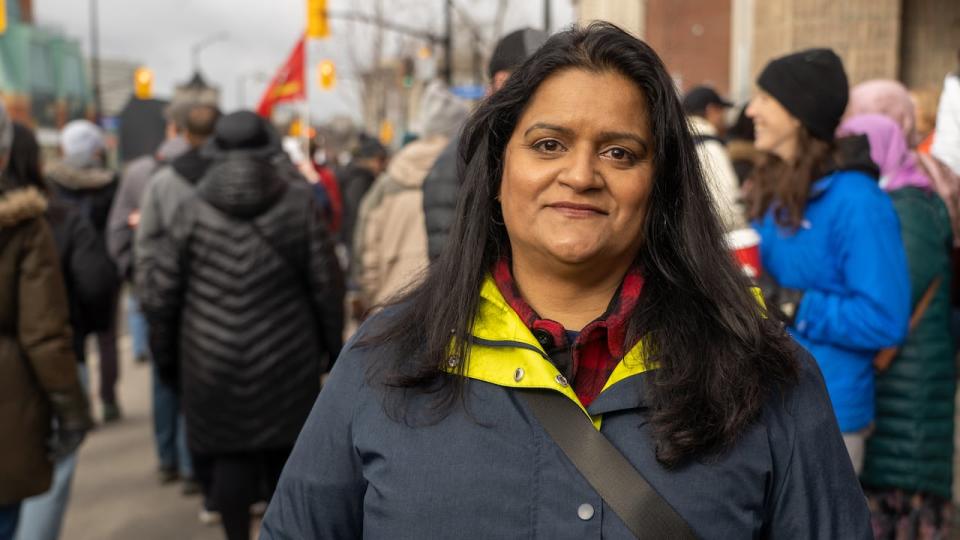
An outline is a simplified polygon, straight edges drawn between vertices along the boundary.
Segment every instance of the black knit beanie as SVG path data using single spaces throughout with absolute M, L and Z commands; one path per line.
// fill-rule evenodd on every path
M 768 93 L 804 125 L 814 137 L 827 141 L 833 140 L 835 131 L 846 108 L 849 96 L 848 82 L 841 59 L 830 49 L 819 48 L 805 50 L 775 59 L 769 62 L 757 79 L 758 86 Z

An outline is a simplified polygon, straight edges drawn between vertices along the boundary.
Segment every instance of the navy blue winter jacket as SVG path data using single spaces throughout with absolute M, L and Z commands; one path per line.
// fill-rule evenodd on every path
M 530 332 L 489 279 L 482 289 L 480 314 L 473 333 L 487 345 L 473 345 L 467 366 L 466 407 L 457 406 L 441 421 L 432 420 L 432 396 L 413 393 L 404 396 L 406 417 L 399 422 L 385 411 L 399 394 L 385 388 L 374 368 L 393 354 L 389 346 L 365 347 L 348 344 L 320 395 L 287 464 L 260 531 L 263 539 L 509 539 L 625 539 L 633 537 L 625 525 L 586 481 L 532 415 L 515 388 L 542 388 L 558 392 L 581 404 Z M 771 538 L 872 539 L 867 508 L 834 418 L 819 370 L 809 356 L 797 347 L 801 369 L 799 383 L 784 395 L 772 396 L 758 420 L 729 451 L 668 470 L 656 461 L 644 392 L 647 369 L 638 345 L 619 363 L 602 393 L 583 411 L 702 538 Z

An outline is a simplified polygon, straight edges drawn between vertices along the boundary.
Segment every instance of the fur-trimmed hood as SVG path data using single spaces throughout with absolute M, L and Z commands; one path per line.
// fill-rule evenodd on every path
M 99 168 L 76 168 L 65 163 L 59 162 L 46 167 L 45 173 L 49 180 L 64 188 L 73 191 L 92 189 L 98 189 L 108 185 L 114 180 L 116 175 L 110 170 Z
M 28 187 L 9 191 L 0 195 L 0 228 L 12 227 L 24 221 L 43 215 L 47 207 L 47 200 L 35 187 Z

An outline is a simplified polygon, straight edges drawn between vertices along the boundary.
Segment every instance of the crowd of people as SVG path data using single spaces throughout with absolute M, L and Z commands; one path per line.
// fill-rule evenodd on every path
M 948 538 L 952 525 L 957 341 L 960 325 L 960 58 L 932 112 L 896 80 L 872 80 L 850 87 L 841 59 L 830 49 L 807 49 L 771 60 L 757 76 L 755 97 L 739 108 L 706 84 L 679 95 L 667 69 L 650 46 L 608 23 L 554 33 L 525 28 L 503 36 L 490 56 L 487 96 L 474 109 L 437 82 L 422 90 L 413 137 L 394 152 L 370 135 L 353 136 L 346 156 L 325 152 L 319 139 L 306 148 L 249 110 L 224 114 L 212 103 L 183 100 L 168 107 L 166 140 L 153 152 L 110 170 L 104 132 L 86 119 L 71 121 L 60 133 L 59 158 L 45 164 L 34 132 L 0 114 L 0 440 L 0 540 L 58 539 L 81 443 L 92 426 L 86 342 L 97 345 L 102 423 L 119 421 L 117 314 L 125 311 L 135 361 L 150 364 L 158 483 L 181 482 L 184 496 L 197 495 L 200 520 L 221 525 L 228 540 L 248 539 L 262 517 L 262 538 L 459 537 L 471 530 L 479 537 L 628 538 L 643 531 L 656 537 Z M 759 268 L 745 268 L 731 251 L 746 230 L 758 241 Z

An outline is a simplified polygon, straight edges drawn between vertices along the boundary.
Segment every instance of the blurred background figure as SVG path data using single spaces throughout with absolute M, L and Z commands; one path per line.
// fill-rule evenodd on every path
M 916 146 L 916 152 L 929 155 L 932 144 L 934 132 L 936 126 L 937 110 L 940 94 L 939 88 L 926 87 L 928 88 L 910 89 L 909 93 L 915 110 L 917 138 L 920 142 Z
M 693 132 L 699 160 L 714 201 L 714 206 L 726 230 L 730 231 L 742 228 L 745 224 L 743 210 L 739 200 L 739 182 L 724 141 L 727 130 L 726 121 L 726 113 L 733 104 L 723 98 L 710 86 L 698 86 L 689 91 L 683 98 L 682 104 Z
M 898 81 L 886 79 L 874 79 L 857 85 L 852 89 L 850 103 L 846 115 L 850 117 L 862 114 L 875 113 L 889 117 L 899 126 L 906 139 L 908 148 L 916 148 L 923 140 L 918 133 L 914 101 L 905 86 Z M 960 177 L 949 168 L 941 158 L 923 152 L 916 154 L 924 170 L 924 174 L 928 175 L 934 188 L 945 203 L 953 225 L 954 242 L 960 241 Z
M 52 164 L 46 168 L 45 173 L 55 195 L 66 204 L 77 210 L 86 219 L 90 220 L 97 234 L 97 241 L 106 246 L 106 229 L 109 213 L 118 184 L 117 174 L 105 167 L 105 140 L 101 129 L 87 120 L 75 120 L 66 125 L 60 135 L 61 161 Z M 99 391 L 104 422 L 112 422 L 121 418 L 121 410 L 117 401 L 115 388 L 119 375 L 116 326 L 119 282 L 116 278 L 113 290 L 105 297 L 93 317 L 78 324 L 76 351 L 81 358 L 85 358 L 84 344 L 87 335 L 94 333 L 99 355 Z M 116 276 L 116 269 L 110 274 Z
M 462 179 L 458 173 L 460 157 L 458 153 L 459 136 L 455 136 L 439 156 L 423 183 L 423 210 L 428 242 L 428 254 L 431 261 L 437 258 L 446 243 L 450 228 L 455 220 L 455 211 Z M 548 34 L 539 29 L 523 28 L 505 35 L 499 40 L 494 48 L 489 61 L 487 72 L 489 79 L 488 94 L 498 91 L 503 85 L 512 72 L 516 69 L 546 41 Z
M 201 150 L 212 135 L 216 123 L 220 116 L 220 110 L 210 105 L 188 103 L 183 105 L 183 138 L 188 147 L 181 153 L 173 139 L 165 145 L 171 152 L 172 160 L 155 171 L 148 180 L 141 202 L 136 226 L 134 230 L 134 259 L 133 268 L 136 296 L 142 296 L 144 279 L 157 266 L 158 246 L 168 235 L 176 211 L 180 204 L 193 195 L 195 185 L 206 172 L 212 162 Z M 186 428 L 177 388 L 159 376 L 157 362 L 152 363 L 152 403 L 154 435 L 158 460 L 158 474 L 161 484 L 182 480 L 184 494 L 199 492 L 187 443 Z
M 948 166 L 954 174 L 960 175 L 960 50 L 958 50 L 957 57 L 958 62 L 957 69 L 945 77 L 938 109 L 936 127 L 934 138 L 931 148 L 931 154 Z
M 753 171 L 762 154 L 754 146 L 755 135 L 753 121 L 746 113 L 747 105 L 743 105 L 739 111 L 736 121 L 727 131 L 726 144 L 729 155 L 740 186 L 742 187 Z
M 348 253 L 352 252 L 354 232 L 361 201 L 377 179 L 386 169 L 388 158 L 387 150 L 376 138 L 361 133 L 351 154 L 352 158 L 348 164 L 339 170 L 338 175 L 341 193 L 343 197 L 343 221 L 339 236 L 342 243 L 346 245 Z
M 950 288 L 951 278 L 950 253 L 953 242 L 949 214 L 915 156 L 908 148 L 908 139 L 895 119 L 877 114 L 861 114 L 847 119 L 838 129 L 838 136 L 865 135 L 869 138 L 872 159 L 880 169 L 880 185 L 891 197 L 898 216 L 910 273 L 911 305 L 919 320 L 890 364 L 878 366 L 876 382 L 877 413 L 873 432 L 867 442 L 864 471 L 861 479 L 867 490 L 878 538 L 949 538 L 952 516 L 950 511 L 956 378 L 954 347 L 950 333 Z
M 167 231 L 156 244 L 153 262 L 140 281 L 143 306 L 151 328 L 151 346 L 159 374 L 166 384 L 180 388 L 195 472 L 212 506 L 221 514 L 223 527 L 229 540 L 249 538 L 251 504 L 268 501 L 295 440 L 320 389 L 320 379 L 341 351 L 343 326 L 343 279 L 325 223 L 303 179 L 288 176 L 289 168 L 276 168 L 274 161 L 282 152 L 278 135 L 268 123 L 251 112 L 241 111 L 218 120 L 212 145 L 206 149 L 214 161 L 197 185 L 196 195 L 180 203 Z
M 362 200 L 355 232 L 353 260 L 355 281 L 359 284 L 360 302 L 356 315 L 361 319 L 364 312 L 379 305 L 406 288 L 418 282 L 429 263 L 423 201 L 425 191 L 424 180 L 442 151 L 457 134 L 468 113 L 467 105 L 452 94 L 440 83 L 434 83 L 426 89 L 421 101 L 419 138 L 402 148 L 391 160 L 384 174 L 379 177 Z
M 67 294 L 71 329 L 82 328 L 92 320 L 105 319 L 113 307 L 110 301 L 116 282 L 113 275 L 114 267 L 91 222 L 77 210 L 52 197 L 42 177 L 39 146 L 33 132 L 25 126 L 15 123 L 13 127 L 13 143 L 8 166 L 2 184 L 6 189 L 33 189 L 46 199 L 46 220 L 52 231 Z M 27 499 L 22 506 L 17 539 L 55 540 L 59 536 L 70 495 L 77 459 L 76 452 L 69 452 L 57 457 L 52 484 L 48 492 Z M 81 385 L 88 391 L 86 364 L 78 363 Z M 79 342 L 74 341 L 74 358 L 79 351 Z
M 334 171 L 335 161 L 331 159 L 318 136 L 314 136 L 309 139 L 308 150 L 309 148 L 308 159 L 304 162 L 309 166 L 305 176 L 316 186 L 314 191 L 320 191 L 326 199 L 325 205 L 329 229 L 332 234 L 337 235 L 342 225 L 343 215 L 343 200 L 337 176 Z
M 45 492 L 51 487 L 54 463 L 73 454 L 92 425 L 87 397 L 81 384 L 73 348 L 67 293 L 54 239 L 43 215 L 48 204 L 36 186 L 14 185 L 7 171 L 13 144 L 13 127 L 5 108 L 0 104 L 0 229 L 0 306 L 0 393 L 5 403 L 0 412 L 0 479 L 0 540 L 11 540 L 17 531 L 22 501 Z M 54 537 L 59 534 L 59 517 L 56 524 L 44 524 L 55 528 Z
M 133 241 L 135 232 L 140 220 L 140 204 L 149 181 L 158 170 L 187 151 L 189 146 L 184 136 L 187 104 L 181 103 L 168 107 L 167 118 L 169 126 L 167 139 L 157 148 L 156 152 L 139 157 L 126 164 L 110 212 L 107 229 L 107 245 L 121 279 L 132 284 L 133 278 Z M 148 362 L 147 327 L 134 292 L 131 290 L 126 296 L 125 306 L 129 331 L 131 335 L 134 359 L 139 363 Z
M 767 154 L 751 177 L 751 219 L 761 238 L 762 273 L 760 283 L 767 306 L 774 308 L 797 341 L 813 354 L 821 369 L 852 462 L 858 473 L 862 468 L 865 442 L 874 420 L 874 377 L 872 360 L 880 349 L 899 345 L 906 337 L 910 308 L 910 283 L 898 219 L 889 197 L 877 185 L 877 166 L 871 161 L 869 145 L 864 136 L 835 140 L 834 134 L 849 100 L 848 82 L 841 59 L 830 49 L 810 49 L 774 59 L 761 72 L 757 80 L 759 90 L 746 111 L 754 121 L 757 148 Z

